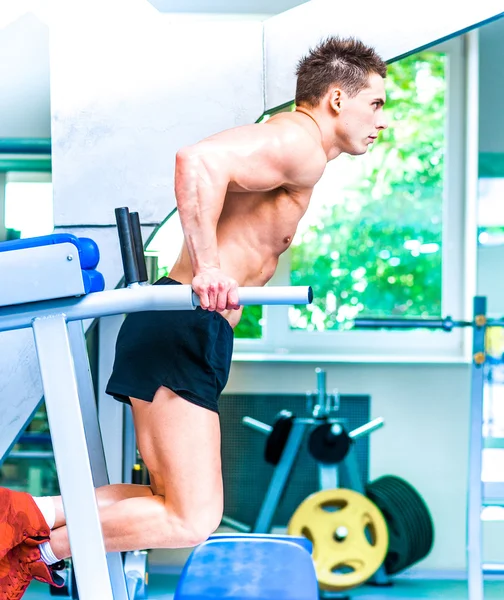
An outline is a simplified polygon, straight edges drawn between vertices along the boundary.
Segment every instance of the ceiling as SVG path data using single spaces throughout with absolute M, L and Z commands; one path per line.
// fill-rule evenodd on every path
M 306 2 L 306 0 L 196 0 L 149 0 L 151 4 L 161 12 L 166 13 L 214 13 L 237 14 L 260 14 L 269 15 L 281 13 Z

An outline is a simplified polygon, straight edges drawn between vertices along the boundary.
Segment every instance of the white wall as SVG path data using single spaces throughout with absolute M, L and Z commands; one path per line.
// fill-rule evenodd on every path
M 0 80 L 2 84 L 2 91 L 0 95 L 0 137 L 31 138 L 51 138 L 49 75 L 49 31 L 47 26 L 30 13 L 0 30 Z

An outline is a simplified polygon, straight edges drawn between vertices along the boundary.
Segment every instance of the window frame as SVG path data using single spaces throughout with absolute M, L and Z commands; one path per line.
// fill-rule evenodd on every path
M 447 89 L 445 175 L 443 194 L 442 271 L 442 317 L 469 318 L 476 287 L 476 244 L 475 208 L 477 200 L 477 131 L 478 111 L 471 88 L 477 89 L 477 33 L 472 32 L 434 46 L 430 50 L 447 53 Z M 257 339 L 236 339 L 233 359 L 239 361 L 274 360 L 281 361 L 371 362 L 465 362 L 470 359 L 467 333 L 458 329 L 451 332 L 419 330 L 403 331 L 335 331 L 313 332 L 291 330 L 288 321 L 288 306 L 264 306 L 263 338 Z M 290 250 L 280 257 L 278 270 L 269 285 L 290 285 Z

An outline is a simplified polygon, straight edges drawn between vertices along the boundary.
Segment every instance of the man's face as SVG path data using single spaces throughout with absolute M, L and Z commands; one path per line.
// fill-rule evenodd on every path
M 351 98 L 343 91 L 341 91 L 340 110 L 336 120 L 336 133 L 341 150 L 352 155 L 364 154 L 377 137 L 380 131 L 386 129 L 388 125 L 385 119 L 383 108 L 386 98 L 384 80 L 379 74 L 371 74 L 368 80 L 368 85 L 355 96 Z

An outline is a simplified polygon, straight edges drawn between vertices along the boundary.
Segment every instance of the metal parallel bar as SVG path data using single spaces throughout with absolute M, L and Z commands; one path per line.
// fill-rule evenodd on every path
M 272 526 L 272 522 L 285 488 L 303 440 L 306 426 L 303 422 L 296 420 L 293 424 L 288 440 L 279 462 L 275 469 L 258 516 L 252 530 L 253 533 L 269 533 Z
M 238 288 L 239 304 L 243 306 L 250 305 L 289 305 L 300 304 L 305 305 L 311 303 L 313 299 L 313 294 L 311 286 L 267 286 L 265 287 L 242 287 Z M 192 299 L 194 306 L 199 306 L 199 299 L 193 292 Z
M 67 327 L 64 315 L 55 315 L 51 317 L 34 319 L 33 329 L 45 399 L 60 487 L 63 498 L 72 555 L 75 562 L 75 571 L 81 600 L 114 600 L 107 562 L 93 483 L 93 479 L 80 406 L 77 383 Z
M 139 285 L 131 287 L 94 293 L 78 298 L 69 298 L 30 303 L 0 308 L 0 332 L 10 330 L 30 327 L 34 318 L 50 316 L 55 313 L 64 313 L 67 321 L 71 321 L 136 312 L 156 310 L 193 310 L 200 302 L 193 292 L 190 285 L 162 286 Z M 307 304 L 312 296 L 311 288 L 306 286 L 280 287 L 243 287 L 238 289 L 240 305 L 269 304 Z
M 484 379 L 485 333 L 486 299 L 482 297 L 475 297 L 473 302 L 474 320 L 475 325 L 473 329 L 473 357 L 471 369 L 470 433 L 469 440 L 469 469 L 467 550 L 469 600 L 484 600 L 482 561 L 482 530 L 481 515 L 483 500 L 483 484 L 481 480 L 482 473 L 483 427 L 483 399 Z
M 80 407 L 85 434 L 94 486 L 96 488 L 110 484 L 98 416 L 98 412 L 86 343 L 82 322 L 75 321 L 68 324 L 69 339 L 74 363 L 80 403 Z M 107 553 L 107 560 L 110 579 L 115 600 L 128 600 L 128 595 L 121 553 Z M 76 562 L 74 557 L 74 567 Z

